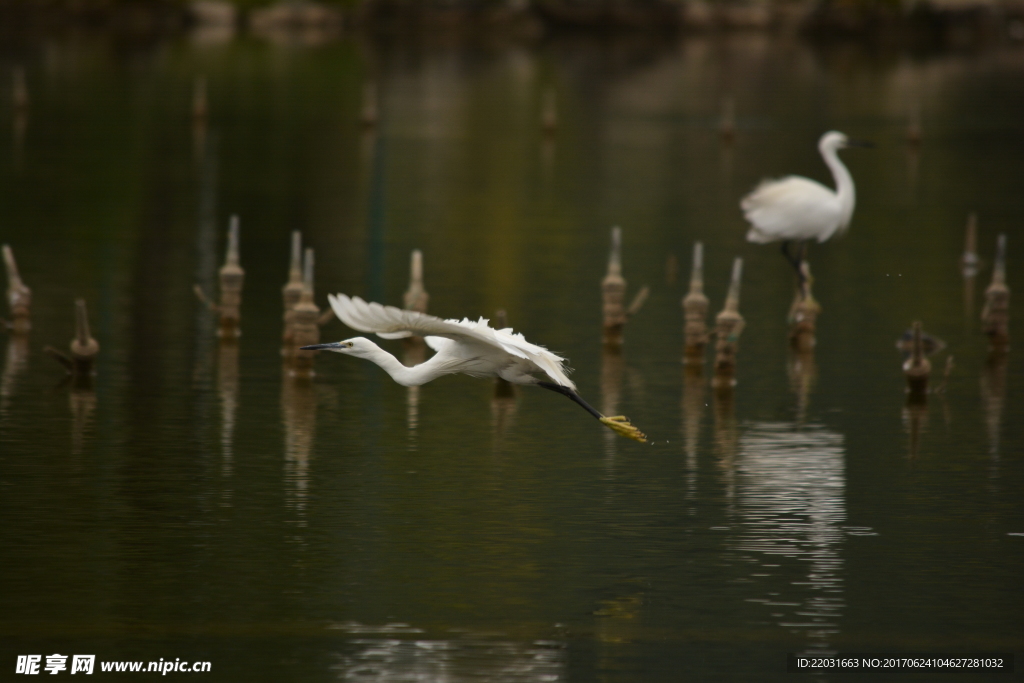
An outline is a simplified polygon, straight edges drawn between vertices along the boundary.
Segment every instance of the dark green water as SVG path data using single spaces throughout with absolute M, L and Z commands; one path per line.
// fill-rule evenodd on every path
M 241 38 L 227 43 L 173 42 L 143 47 L 77 37 L 8 48 L 0 66 L 25 63 L 32 101 L 27 117 L 16 117 L 4 90 L 0 142 L 0 241 L 11 244 L 34 297 L 30 336 L 8 339 L 0 389 L 0 671 L 12 675 L 17 654 L 95 654 L 98 660 L 207 660 L 213 668 L 202 680 L 533 681 L 784 680 L 787 651 L 1020 652 L 1024 647 L 1024 399 L 1017 353 L 991 360 L 978 318 L 991 265 L 981 270 L 969 299 L 958 264 L 967 213 L 979 214 L 979 250 L 990 265 L 997 233 L 1009 234 L 1009 286 L 1019 297 L 1024 143 L 1024 47 L 918 56 L 849 46 L 817 49 L 781 39 L 742 36 L 679 42 L 555 40 L 535 47 L 489 43 L 373 47 L 353 40 L 311 46 Z M 447 317 L 490 315 L 503 307 L 516 330 L 571 358 L 580 392 L 600 408 L 629 415 L 656 442 L 645 446 L 614 437 L 567 400 L 535 389 L 500 402 L 488 381 L 449 376 L 411 394 L 366 361 L 321 356 L 312 383 L 285 378 L 280 364 L 281 298 L 291 229 L 317 249 L 317 300 L 339 291 L 397 305 L 407 284 L 409 250 L 424 250 L 431 312 Z M 850 233 L 811 251 L 822 314 L 815 357 L 796 370 L 785 339 L 793 279 L 776 248 L 748 244 L 737 201 L 762 177 L 796 172 L 831 183 L 814 143 L 829 128 L 876 141 L 876 150 L 843 152 L 859 189 Z M 733 256 L 744 256 L 743 332 L 735 391 L 715 394 L 704 379 L 683 381 L 681 305 L 693 241 L 706 243 L 706 288 L 714 312 L 721 308 Z M 241 216 L 245 286 L 239 347 L 218 347 L 214 321 L 191 294 L 195 282 L 212 291 L 230 213 Z M 650 283 L 651 298 L 629 327 L 622 357 L 602 355 L 600 293 L 612 224 L 624 227 L 624 272 L 632 290 Z M 916 318 L 949 346 L 932 364 L 956 356 L 947 391 L 907 410 L 895 338 Z M 75 296 L 85 296 L 101 354 L 93 387 L 70 389 L 42 347 L 67 348 Z M 204 134 L 190 127 L 190 92 L 197 73 L 208 78 L 211 115 Z M 379 84 L 381 120 L 374 133 L 358 125 L 363 83 Z M 721 101 L 736 99 L 738 137 L 726 147 L 715 133 Z M 548 139 L 540 131 L 540 103 L 550 87 L 557 95 L 560 128 Z M 925 144 L 914 152 L 902 140 L 912 107 L 920 106 Z M 336 320 L 323 329 L 325 341 L 353 336 Z M 665 279 L 669 253 L 681 263 L 675 283 Z

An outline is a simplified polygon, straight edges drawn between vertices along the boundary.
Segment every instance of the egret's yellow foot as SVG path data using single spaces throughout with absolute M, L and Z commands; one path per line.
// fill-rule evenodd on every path
M 615 416 L 611 417 L 601 417 L 599 421 L 620 435 L 642 443 L 647 443 L 646 435 L 630 423 L 628 419 L 624 416 Z

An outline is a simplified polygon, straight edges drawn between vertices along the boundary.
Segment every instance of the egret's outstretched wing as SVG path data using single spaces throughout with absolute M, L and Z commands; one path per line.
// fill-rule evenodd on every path
M 327 296 L 332 308 L 340 320 L 353 329 L 391 339 L 411 336 L 440 337 L 456 341 L 481 344 L 530 361 L 557 383 L 575 390 L 575 385 L 565 374 L 564 359 L 542 347 L 527 342 L 521 333 L 513 333 L 509 330 L 496 330 L 490 327 L 487 320 L 482 318 L 477 321 L 449 319 L 445 320 L 430 315 L 365 301 L 360 298 L 339 294 Z M 428 344 L 438 352 L 447 345 L 440 340 L 428 340 Z
M 747 235 L 748 241 L 762 243 L 783 240 L 817 239 L 823 241 L 829 238 L 839 226 L 842 214 L 838 198 L 835 192 L 815 181 L 798 176 L 789 176 L 781 179 L 764 181 L 740 201 L 745 218 L 753 225 Z

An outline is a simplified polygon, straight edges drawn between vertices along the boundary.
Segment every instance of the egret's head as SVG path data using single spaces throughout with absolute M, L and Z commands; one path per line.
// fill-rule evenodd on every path
M 823 154 L 827 150 L 836 150 L 848 147 L 873 147 L 873 144 L 867 141 L 853 140 L 849 138 L 843 133 L 836 131 L 831 131 L 824 134 L 819 141 L 819 149 Z
M 365 357 L 373 350 L 378 348 L 373 342 L 363 337 L 358 337 L 338 342 L 300 347 L 303 350 L 308 350 L 313 351 L 318 350 L 335 352 L 360 357 Z
M 835 150 L 844 148 L 848 146 L 849 141 L 846 135 L 837 131 L 831 131 L 824 134 L 819 141 L 819 149 L 823 151 L 827 149 Z

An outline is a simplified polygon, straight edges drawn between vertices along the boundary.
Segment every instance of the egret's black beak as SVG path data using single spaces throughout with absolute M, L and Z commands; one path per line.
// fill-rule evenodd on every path
M 853 147 L 867 148 L 871 149 L 875 148 L 875 144 L 871 141 L 859 140 L 854 140 L 848 139 L 846 145 Z
M 345 348 L 350 345 L 340 342 L 334 342 L 336 343 L 319 344 L 300 347 L 300 350 L 316 351 L 317 350 L 329 350 L 335 348 Z

